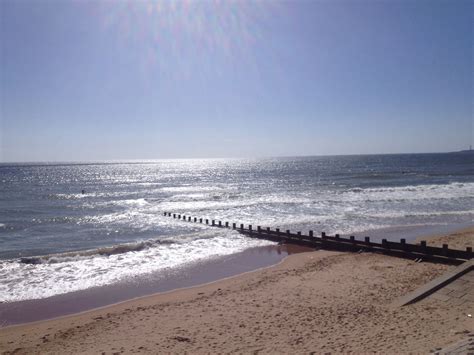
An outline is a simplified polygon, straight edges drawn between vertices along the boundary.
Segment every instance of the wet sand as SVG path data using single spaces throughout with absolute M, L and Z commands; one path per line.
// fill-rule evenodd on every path
M 292 255 L 277 265 L 204 285 L 141 298 L 81 314 L 52 320 L 0 329 L 0 351 L 22 353 L 118 353 L 144 352 L 155 353 L 262 352 L 266 353 L 343 352 L 374 352 L 388 353 L 425 352 L 457 341 L 474 328 L 474 320 L 466 315 L 473 312 L 460 306 L 449 308 L 440 301 L 429 299 L 401 308 L 392 307 L 393 301 L 446 271 L 453 266 L 418 262 L 370 253 L 355 254 L 323 251 L 316 251 Z M 449 235 L 450 244 L 472 246 L 474 238 L 474 227 Z M 444 241 L 437 237 L 427 242 L 434 245 Z
M 474 236 L 472 236 L 473 227 L 460 229 L 448 234 L 437 234 L 427 238 L 420 237 L 416 239 L 416 242 L 420 242 L 422 240 L 427 240 L 427 245 L 437 246 L 441 246 L 444 244 L 448 244 L 449 248 L 453 249 L 457 249 L 464 250 L 468 247 L 474 247 Z M 471 238 L 469 237 L 471 234 Z
M 137 277 L 130 281 L 103 287 L 98 287 L 37 300 L 31 300 L 0 304 L 0 326 L 3 327 L 11 325 L 50 319 L 82 312 L 149 295 L 203 284 L 277 264 L 289 255 L 310 251 L 311 248 L 293 245 L 271 245 L 262 247 L 252 248 L 239 253 L 209 260 L 205 260 L 177 269 L 166 270 L 157 274 L 152 274 L 142 277 Z

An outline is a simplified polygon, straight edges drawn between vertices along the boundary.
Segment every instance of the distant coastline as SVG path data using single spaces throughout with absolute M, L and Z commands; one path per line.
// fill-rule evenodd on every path
M 470 149 L 466 150 L 464 150 L 452 152 L 450 153 L 459 154 L 474 154 L 474 150 Z

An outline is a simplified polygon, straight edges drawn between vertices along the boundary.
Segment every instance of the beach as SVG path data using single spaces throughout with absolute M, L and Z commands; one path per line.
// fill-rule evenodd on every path
M 441 355 L 474 352 L 474 167 L 472 104 L 472 17 L 474 1 L 353 1 L 317 1 L 61 0 L 0 0 L 0 247 L 0 354 L 248 354 L 431 353 Z
M 405 307 L 394 307 L 393 303 L 400 297 L 442 274 L 454 266 L 421 262 L 370 253 L 347 253 L 323 251 L 312 251 L 289 256 L 277 265 L 203 285 L 154 295 L 67 317 L 0 329 L 0 350 L 4 353 L 123 353 L 143 352 L 200 353 L 244 352 L 281 353 L 373 352 L 392 353 L 408 352 L 425 353 L 457 341 L 474 329 L 473 319 L 466 315 L 473 312 L 464 306 L 449 307 L 437 300 L 429 298 Z M 446 236 L 437 236 L 428 240 L 428 244 L 437 245 L 448 240 L 452 245 L 473 246 L 474 228 L 469 228 Z
M 232 228 L 208 228 L 213 222 L 277 229 L 295 232 L 346 236 L 352 235 L 362 240 L 368 235 L 374 242 L 405 240 L 411 242 L 420 236 L 441 233 L 447 234 L 459 228 L 472 225 L 474 214 L 474 180 L 469 157 L 461 154 L 406 154 L 361 156 L 260 158 L 256 159 L 198 159 L 49 164 L 0 164 L 1 183 L 0 188 L 0 305 L 0 326 L 45 319 L 39 312 L 18 312 L 14 315 L 4 313 L 13 304 L 29 302 L 33 309 L 40 309 L 48 317 L 74 313 L 176 288 L 193 286 L 197 283 L 181 283 L 175 275 L 185 269 L 193 271 L 201 266 L 256 249 L 274 248 L 276 244 L 267 240 L 248 238 Z M 189 277 L 200 284 L 273 264 L 282 259 L 276 254 L 276 259 L 233 272 L 213 278 Z M 164 216 L 163 211 L 186 217 L 187 221 Z M 74 303 L 77 307 L 71 310 L 69 297 L 81 295 Z M 103 302 L 104 289 L 112 290 Z M 176 283 L 173 287 L 160 287 L 165 283 Z

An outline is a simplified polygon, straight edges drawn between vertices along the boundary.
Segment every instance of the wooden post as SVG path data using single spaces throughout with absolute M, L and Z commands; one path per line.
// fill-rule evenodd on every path
M 257 226 L 257 229 L 258 233 L 261 233 L 261 226 Z
M 236 229 L 236 223 L 233 223 L 232 226 L 233 229 Z
M 286 230 L 286 233 L 289 237 L 291 233 L 290 234 L 290 230 Z
M 400 240 L 400 244 L 405 245 L 406 243 L 406 239 L 405 238 L 401 238 Z
M 350 236 L 350 239 L 353 243 L 355 240 L 355 236 Z
M 244 228 L 244 224 L 240 224 L 240 229 L 243 230 Z
M 368 243 L 366 244 L 370 243 L 370 237 L 366 236 L 365 239 L 365 243 Z
M 179 213 L 178 215 L 178 219 L 181 219 L 181 215 Z
M 313 232 L 311 229 L 309 232 L 309 237 L 313 237 Z
M 421 241 L 420 243 L 421 247 L 425 248 L 426 246 L 426 241 Z
M 340 237 L 340 235 L 339 234 L 335 234 L 335 239 L 339 239 Z
M 201 218 L 199 218 L 199 223 L 202 223 L 203 221 L 203 219 Z
M 466 247 L 466 252 L 471 253 L 472 253 L 472 247 Z
M 164 212 L 164 216 L 168 215 L 167 214 L 167 212 Z
M 382 239 L 382 246 L 385 248 L 387 248 L 387 239 Z
M 443 244 L 442 247 L 442 251 L 444 256 L 447 256 L 448 254 L 448 244 Z
M 297 234 L 300 238 L 301 236 L 301 231 L 298 231 Z
M 193 222 L 197 222 L 197 218 L 195 216 L 193 220 L 195 221 Z
M 176 214 L 173 214 L 173 218 L 176 218 Z
M 321 238 L 324 239 L 326 238 L 326 233 L 325 232 L 321 232 Z
M 219 227 L 222 227 L 222 224 L 220 220 L 218 223 Z
M 191 222 L 191 217 L 188 217 L 188 221 Z
M 207 218 L 205 221 L 206 224 L 209 224 L 209 220 Z
M 267 232 L 270 232 L 271 231 L 270 227 L 268 227 L 266 228 Z
M 225 223 L 225 227 L 228 228 L 229 226 L 229 222 L 226 221 Z
M 183 214 L 182 218 L 185 222 L 186 220 L 186 216 L 184 215 Z
M 249 224 L 248 229 L 250 231 L 252 231 L 252 226 L 253 225 Z
M 276 232 L 279 236 L 280 232 L 280 229 L 278 228 L 276 228 Z

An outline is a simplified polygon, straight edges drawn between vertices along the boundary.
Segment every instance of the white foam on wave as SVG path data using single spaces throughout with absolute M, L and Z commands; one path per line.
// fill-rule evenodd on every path
M 313 201 L 309 198 L 287 194 L 283 195 L 267 195 L 251 198 L 213 200 L 215 199 L 188 201 L 171 201 L 163 202 L 159 207 L 160 209 L 168 211 L 176 211 L 207 210 L 207 209 L 211 210 L 231 208 L 255 206 L 257 205 L 286 204 L 298 204 L 313 203 Z
M 123 205 L 123 210 L 105 214 L 83 217 L 78 223 L 91 223 L 112 228 L 128 227 L 137 228 L 141 231 L 155 230 L 159 227 L 186 229 L 191 231 L 201 227 L 197 224 L 184 224 L 180 221 L 162 217 L 162 212 L 167 211 L 184 214 L 188 216 L 240 223 L 260 225 L 264 227 L 293 227 L 312 229 L 324 228 L 327 232 L 347 232 L 385 227 L 387 223 L 408 224 L 425 220 L 431 223 L 448 220 L 458 222 L 470 217 L 473 213 L 469 201 L 474 198 L 474 183 L 453 183 L 445 185 L 426 185 L 353 189 L 342 191 L 325 190 L 321 191 L 287 192 L 254 195 L 246 192 L 231 193 L 227 190 L 217 191 L 213 188 L 208 191 L 195 192 L 195 188 L 191 186 L 183 187 L 188 193 L 182 191 L 163 201 L 139 199 L 121 200 L 110 202 Z
M 167 199 L 169 201 L 179 202 L 194 201 L 201 200 L 205 200 L 209 199 L 209 194 L 205 193 L 189 193 L 185 194 L 178 194 L 174 195 Z
M 142 207 L 147 205 L 150 203 L 144 198 L 139 198 L 135 199 L 117 199 L 110 201 L 97 202 L 91 203 L 86 203 L 82 205 L 91 208 L 115 206 L 124 207 L 126 208 L 131 207 Z
M 430 217 L 453 216 L 474 216 L 474 210 L 465 210 L 461 211 L 414 211 L 410 212 L 396 211 L 390 211 L 378 213 L 371 213 L 366 215 L 366 217 L 377 218 L 393 218 L 416 217 Z
M 161 191 L 166 192 L 203 192 L 218 191 L 222 191 L 224 187 L 216 186 L 206 186 L 191 185 L 187 186 L 180 186 L 164 187 L 160 189 Z
M 230 230 L 208 230 L 185 236 L 186 243 L 159 244 L 134 251 L 108 255 L 99 254 L 71 256 L 49 262 L 35 264 L 23 263 L 17 260 L 0 262 L 0 302 L 7 302 L 45 298 L 57 295 L 115 283 L 136 277 L 152 273 L 159 273 L 162 269 L 175 268 L 203 260 L 231 254 L 253 247 L 273 244 L 272 242 L 248 238 Z
M 130 195 L 130 192 L 119 191 L 111 192 L 113 191 L 105 192 L 95 192 L 86 190 L 85 194 L 79 193 L 62 193 L 52 194 L 48 196 L 53 199 L 64 200 L 86 199 L 95 198 L 107 198 L 125 196 Z
M 397 187 L 371 188 L 355 188 L 345 191 L 343 199 L 354 201 L 385 201 L 400 200 L 398 201 L 413 200 L 441 199 L 474 198 L 474 183 L 453 183 L 449 184 L 418 185 L 414 186 L 410 185 Z
M 110 213 L 99 215 L 91 215 L 82 217 L 76 224 L 93 224 L 112 228 L 120 227 L 120 226 L 128 228 L 137 228 L 142 231 L 147 230 L 156 230 L 157 227 L 175 227 L 179 226 L 180 229 L 188 227 L 188 229 L 203 227 L 197 224 L 183 224 L 181 220 L 167 218 L 162 216 L 162 210 L 147 206 L 143 207 L 131 208 L 118 212 Z
M 337 216 L 329 215 L 318 215 L 302 214 L 300 215 L 287 215 L 283 216 L 281 215 L 273 216 L 267 215 L 257 221 L 263 228 L 268 227 L 274 228 L 282 226 L 301 225 L 316 226 L 333 219 Z M 241 222 L 249 224 L 255 223 L 255 220 L 252 220 L 251 215 Z
M 443 215 L 445 210 L 452 208 L 447 205 L 458 200 L 466 201 L 474 198 L 474 183 L 454 183 L 443 185 L 427 185 L 374 188 L 358 188 L 337 192 L 329 190 L 292 193 L 275 193 L 256 196 L 242 194 L 233 199 L 224 193 L 221 198 L 216 199 L 213 195 L 190 196 L 186 198 L 184 193 L 174 200 L 169 198 L 164 202 L 149 206 L 149 212 L 157 211 L 178 211 L 182 212 L 203 211 L 212 211 L 213 216 L 224 210 L 234 210 L 233 214 L 245 214 L 245 210 L 252 209 L 253 213 L 252 218 L 255 218 L 255 209 L 259 209 L 262 214 L 257 213 L 259 222 L 263 223 L 268 217 L 263 209 L 271 209 L 271 214 L 281 211 L 291 215 L 294 208 L 300 209 L 296 215 L 300 217 L 304 214 L 317 215 L 321 219 L 329 217 L 344 217 L 346 212 L 354 211 L 360 215 L 365 214 L 367 215 L 379 210 L 389 210 L 398 213 L 393 203 L 404 204 L 406 208 L 420 209 L 424 206 L 428 207 L 427 213 Z M 452 214 L 459 214 L 455 210 Z M 438 201 L 434 206 L 433 201 Z M 404 215 L 410 215 L 409 211 Z M 429 210 L 434 207 L 433 212 Z

